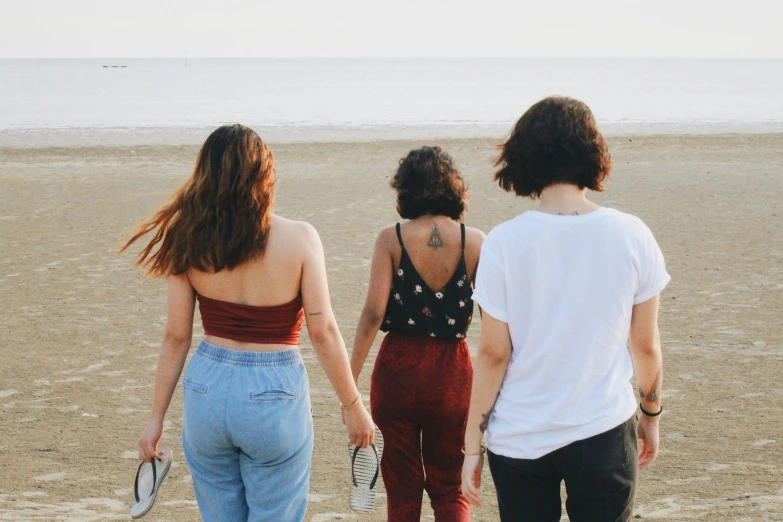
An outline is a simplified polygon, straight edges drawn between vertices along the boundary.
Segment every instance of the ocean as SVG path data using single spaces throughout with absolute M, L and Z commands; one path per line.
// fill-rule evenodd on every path
M 592 108 L 601 126 L 610 132 L 724 132 L 783 129 L 783 60 L 651 59 L 101 59 L 80 60 L 0 60 L 0 144 L 59 136 L 98 136 L 163 135 L 174 141 L 196 139 L 207 129 L 226 122 L 242 122 L 281 139 L 317 139 L 319 135 L 351 138 L 417 135 L 491 136 L 506 133 L 515 120 L 534 102 L 553 93 L 580 98 Z

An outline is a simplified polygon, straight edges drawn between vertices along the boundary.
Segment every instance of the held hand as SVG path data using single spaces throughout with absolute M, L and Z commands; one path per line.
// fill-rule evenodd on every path
M 465 456 L 462 471 L 462 493 L 468 500 L 472 504 L 478 507 L 482 507 L 482 500 L 480 494 L 481 480 L 481 476 L 484 460 L 484 454 L 477 456 Z
M 659 440 L 658 417 L 651 418 L 641 413 L 638 423 L 638 437 L 642 442 L 642 449 L 639 455 L 639 467 L 643 468 L 652 463 L 657 457 L 659 450 Z
M 157 451 L 158 443 L 162 436 L 163 432 L 163 420 L 158 421 L 150 419 L 139 438 L 138 444 L 139 450 L 139 459 L 148 462 L 154 458 L 159 459 L 163 456 L 162 452 Z
M 363 403 L 359 402 L 355 407 L 343 411 L 343 421 L 348 431 L 350 444 L 365 448 L 374 443 L 375 426 L 370 415 L 364 407 Z

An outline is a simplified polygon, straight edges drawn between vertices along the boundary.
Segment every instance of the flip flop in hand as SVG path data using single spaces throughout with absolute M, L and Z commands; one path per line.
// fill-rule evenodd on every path
M 142 462 L 138 468 L 134 484 L 134 492 L 135 502 L 130 512 L 132 519 L 137 519 L 142 517 L 148 513 L 154 505 L 159 489 L 171 466 L 172 462 L 172 453 L 171 449 L 167 448 L 162 450 L 162 456 L 158 459 L 153 459 L 148 462 Z
M 377 481 L 380 473 L 380 463 L 383 452 L 384 441 L 380 431 L 376 426 L 374 443 L 365 448 L 349 444 L 349 453 L 351 457 L 351 470 L 352 482 L 349 497 L 349 504 L 354 511 L 364 513 L 371 511 L 375 507 Z

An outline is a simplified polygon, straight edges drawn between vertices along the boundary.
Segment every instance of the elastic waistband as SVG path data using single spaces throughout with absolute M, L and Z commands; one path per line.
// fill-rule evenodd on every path
M 303 363 L 299 348 L 287 350 L 268 352 L 243 351 L 225 348 L 210 343 L 203 339 L 198 347 L 196 354 L 218 362 L 239 366 L 260 366 L 264 367 L 285 366 L 291 366 Z
M 434 345 L 441 346 L 452 346 L 454 347 L 462 345 L 468 346 L 466 339 L 445 339 L 436 337 L 422 336 L 423 337 L 409 335 L 393 331 L 389 331 L 384 338 L 384 341 L 399 341 L 404 343 L 408 343 L 432 346 Z

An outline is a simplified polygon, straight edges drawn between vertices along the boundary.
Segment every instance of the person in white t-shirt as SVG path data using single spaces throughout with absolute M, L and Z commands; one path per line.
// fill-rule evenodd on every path
M 471 502 L 480 506 L 480 474 L 483 463 L 482 434 L 485 438 L 502 521 L 558 521 L 561 516 L 560 484 L 564 480 L 567 490 L 566 510 L 572 522 L 630 520 L 638 470 L 655 460 L 659 446 L 658 423 L 661 410 L 662 358 L 658 327 L 658 296 L 670 280 L 660 248 L 649 229 L 639 218 L 589 202 L 586 190 L 601 191 L 611 168 L 611 156 L 589 108 L 580 101 L 565 97 L 549 97 L 535 104 L 519 119 L 502 150 L 495 179 L 504 190 L 540 200 L 539 207 L 495 227 L 482 246 L 473 299 L 483 309 L 480 344 L 475 361 L 471 403 L 465 440 L 462 490 Z M 637 419 L 637 402 L 630 380 L 635 375 L 639 387 L 641 416 Z M 641 453 L 637 448 L 637 436 L 642 442 Z

